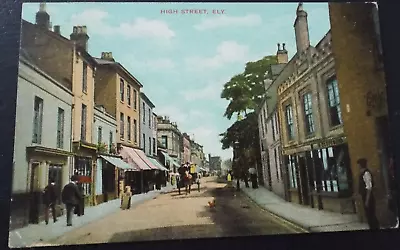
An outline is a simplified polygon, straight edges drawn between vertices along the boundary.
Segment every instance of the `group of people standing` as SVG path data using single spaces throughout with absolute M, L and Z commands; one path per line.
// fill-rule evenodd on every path
M 83 192 L 82 188 L 78 185 L 78 178 L 72 175 L 71 180 L 68 184 L 63 187 L 61 194 L 61 198 L 57 193 L 57 189 L 56 184 L 54 180 L 50 180 L 50 182 L 45 188 L 43 192 L 43 201 L 45 208 L 45 221 L 47 225 L 49 222 L 49 212 L 51 211 L 54 223 L 57 222 L 57 215 L 56 206 L 60 197 L 62 203 L 64 203 L 66 208 L 67 226 L 72 226 L 72 220 L 73 214 L 80 216 L 84 214 L 84 201 Z

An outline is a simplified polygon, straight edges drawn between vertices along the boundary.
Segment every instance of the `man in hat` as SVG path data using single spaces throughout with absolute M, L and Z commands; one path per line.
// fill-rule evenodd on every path
M 43 203 L 45 206 L 45 218 L 46 226 L 49 222 L 49 210 L 51 210 L 52 215 L 54 223 L 57 221 L 56 210 L 57 193 L 56 190 L 55 182 L 52 178 L 50 181 L 50 182 L 45 188 L 43 192 Z
M 367 167 L 367 159 L 363 158 L 356 160 L 360 170 L 359 181 L 359 193 L 362 199 L 364 209 L 368 224 L 371 230 L 375 230 L 379 229 L 379 224 L 378 220 L 376 216 L 376 207 L 375 209 L 376 204 L 374 196 L 372 190 L 373 192 L 374 185 L 372 173 L 370 171 Z
M 67 215 L 67 226 L 72 226 L 72 218 L 74 211 L 75 207 L 78 206 L 82 198 L 82 195 L 78 187 L 77 182 L 77 177 L 72 175 L 71 179 L 70 183 L 69 183 L 63 188 L 62 193 L 62 202 L 66 205 Z

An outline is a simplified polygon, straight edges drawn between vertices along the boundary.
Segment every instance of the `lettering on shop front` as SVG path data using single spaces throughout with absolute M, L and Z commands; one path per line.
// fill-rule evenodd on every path
M 319 148 L 326 148 L 337 145 L 345 143 L 344 142 L 344 138 L 334 138 L 336 139 L 332 139 L 318 143 L 317 146 Z

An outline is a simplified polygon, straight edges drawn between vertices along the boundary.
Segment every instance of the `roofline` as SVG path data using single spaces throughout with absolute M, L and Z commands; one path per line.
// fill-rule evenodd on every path
M 60 82 L 56 80 L 48 74 L 33 63 L 29 61 L 29 59 L 25 57 L 20 55 L 19 58 L 20 62 L 21 61 L 32 69 L 38 73 L 43 77 L 50 81 L 58 87 L 65 91 L 72 96 L 73 94 L 67 87 L 63 86 Z
M 155 106 L 147 96 L 144 92 L 140 92 L 141 97 L 145 99 L 146 102 L 147 100 L 147 105 L 148 103 L 151 108 L 155 108 Z
M 143 84 L 128 71 L 123 65 L 118 62 L 116 62 L 116 65 L 119 66 L 120 69 L 130 77 L 141 87 L 143 87 Z
M 124 73 L 129 77 L 131 78 L 131 80 L 135 82 L 140 88 L 143 87 L 143 84 L 128 71 L 123 65 L 118 62 L 112 61 L 112 63 L 107 64 L 103 64 L 96 62 L 98 66 L 99 67 L 112 67 L 118 69 L 116 70 L 120 70 Z M 94 61 L 96 59 L 102 60 L 106 60 L 101 58 L 95 57 L 94 57 Z

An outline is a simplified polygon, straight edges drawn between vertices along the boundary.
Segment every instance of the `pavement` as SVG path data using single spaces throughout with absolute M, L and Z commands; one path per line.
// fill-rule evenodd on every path
M 245 194 L 257 204 L 261 207 L 273 214 L 285 220 L 289 223 L 292 223 L 304 229 L 309 232 L 327 232 L 344 231 L 367 230 L 369 226 L 365 223 L 360 223 L 356 214 L 343 214 L 320 210 L 315 209 L 286 201 L 277 195 L 265 188 L 260 186 L 258 189 L 246 188 L 244 182 L 241 182 L 240 187 L 242 192 Z M 236 179 L 233 183 L 236 184 Z
M 60 216 L 55 224 L 51 220 L 47 226 L 44 221 L 39 224 L 31 224 L 23 228 L 10 231 L 9 236 L 9 247 L 14 248 L 38 246 L 49 246 L 49 241 L 62 235 L 78 229 L 83 226 L 101 219 L 116 212 L 121 211 L 120 206 L 120 199 L 116 199 L 91 207 L 86 207 L 84 215 L 80 217 L 74 216 L 73 219 L 73 226 L 69 227 L 66 226 L 66 215 Z M 145 194 L 140 194 L 132 196 L 131 203 L 132 208 L 148 200 L 153 199 L 159 195 L 174 190 L 170 184 L 160 190 L 151 191 Z
M 297 229 L 281 222 L 281 220 L 274 217 L 251 201 L 244 193 L 237 193 L 231 188 L 227 187 L 225 183 L 217 183 L 214 177 L 204 178 L 200 191 L 193 189 L 191 193 L 186 195 L 184 191 L 179 195 L 177 190 L 160 195 L 141 203 L 129 210 L 120 210 L 84 226 L 75 229 L 47 242 L 41 244 L 62 245 L 107 243 L 122 242 L 147 241 L 175 239 L 184 239 L 264 235 L 286 234 L 301 233 Z M 207 204 L 215 199 L 215 207 L 211 208 Z

